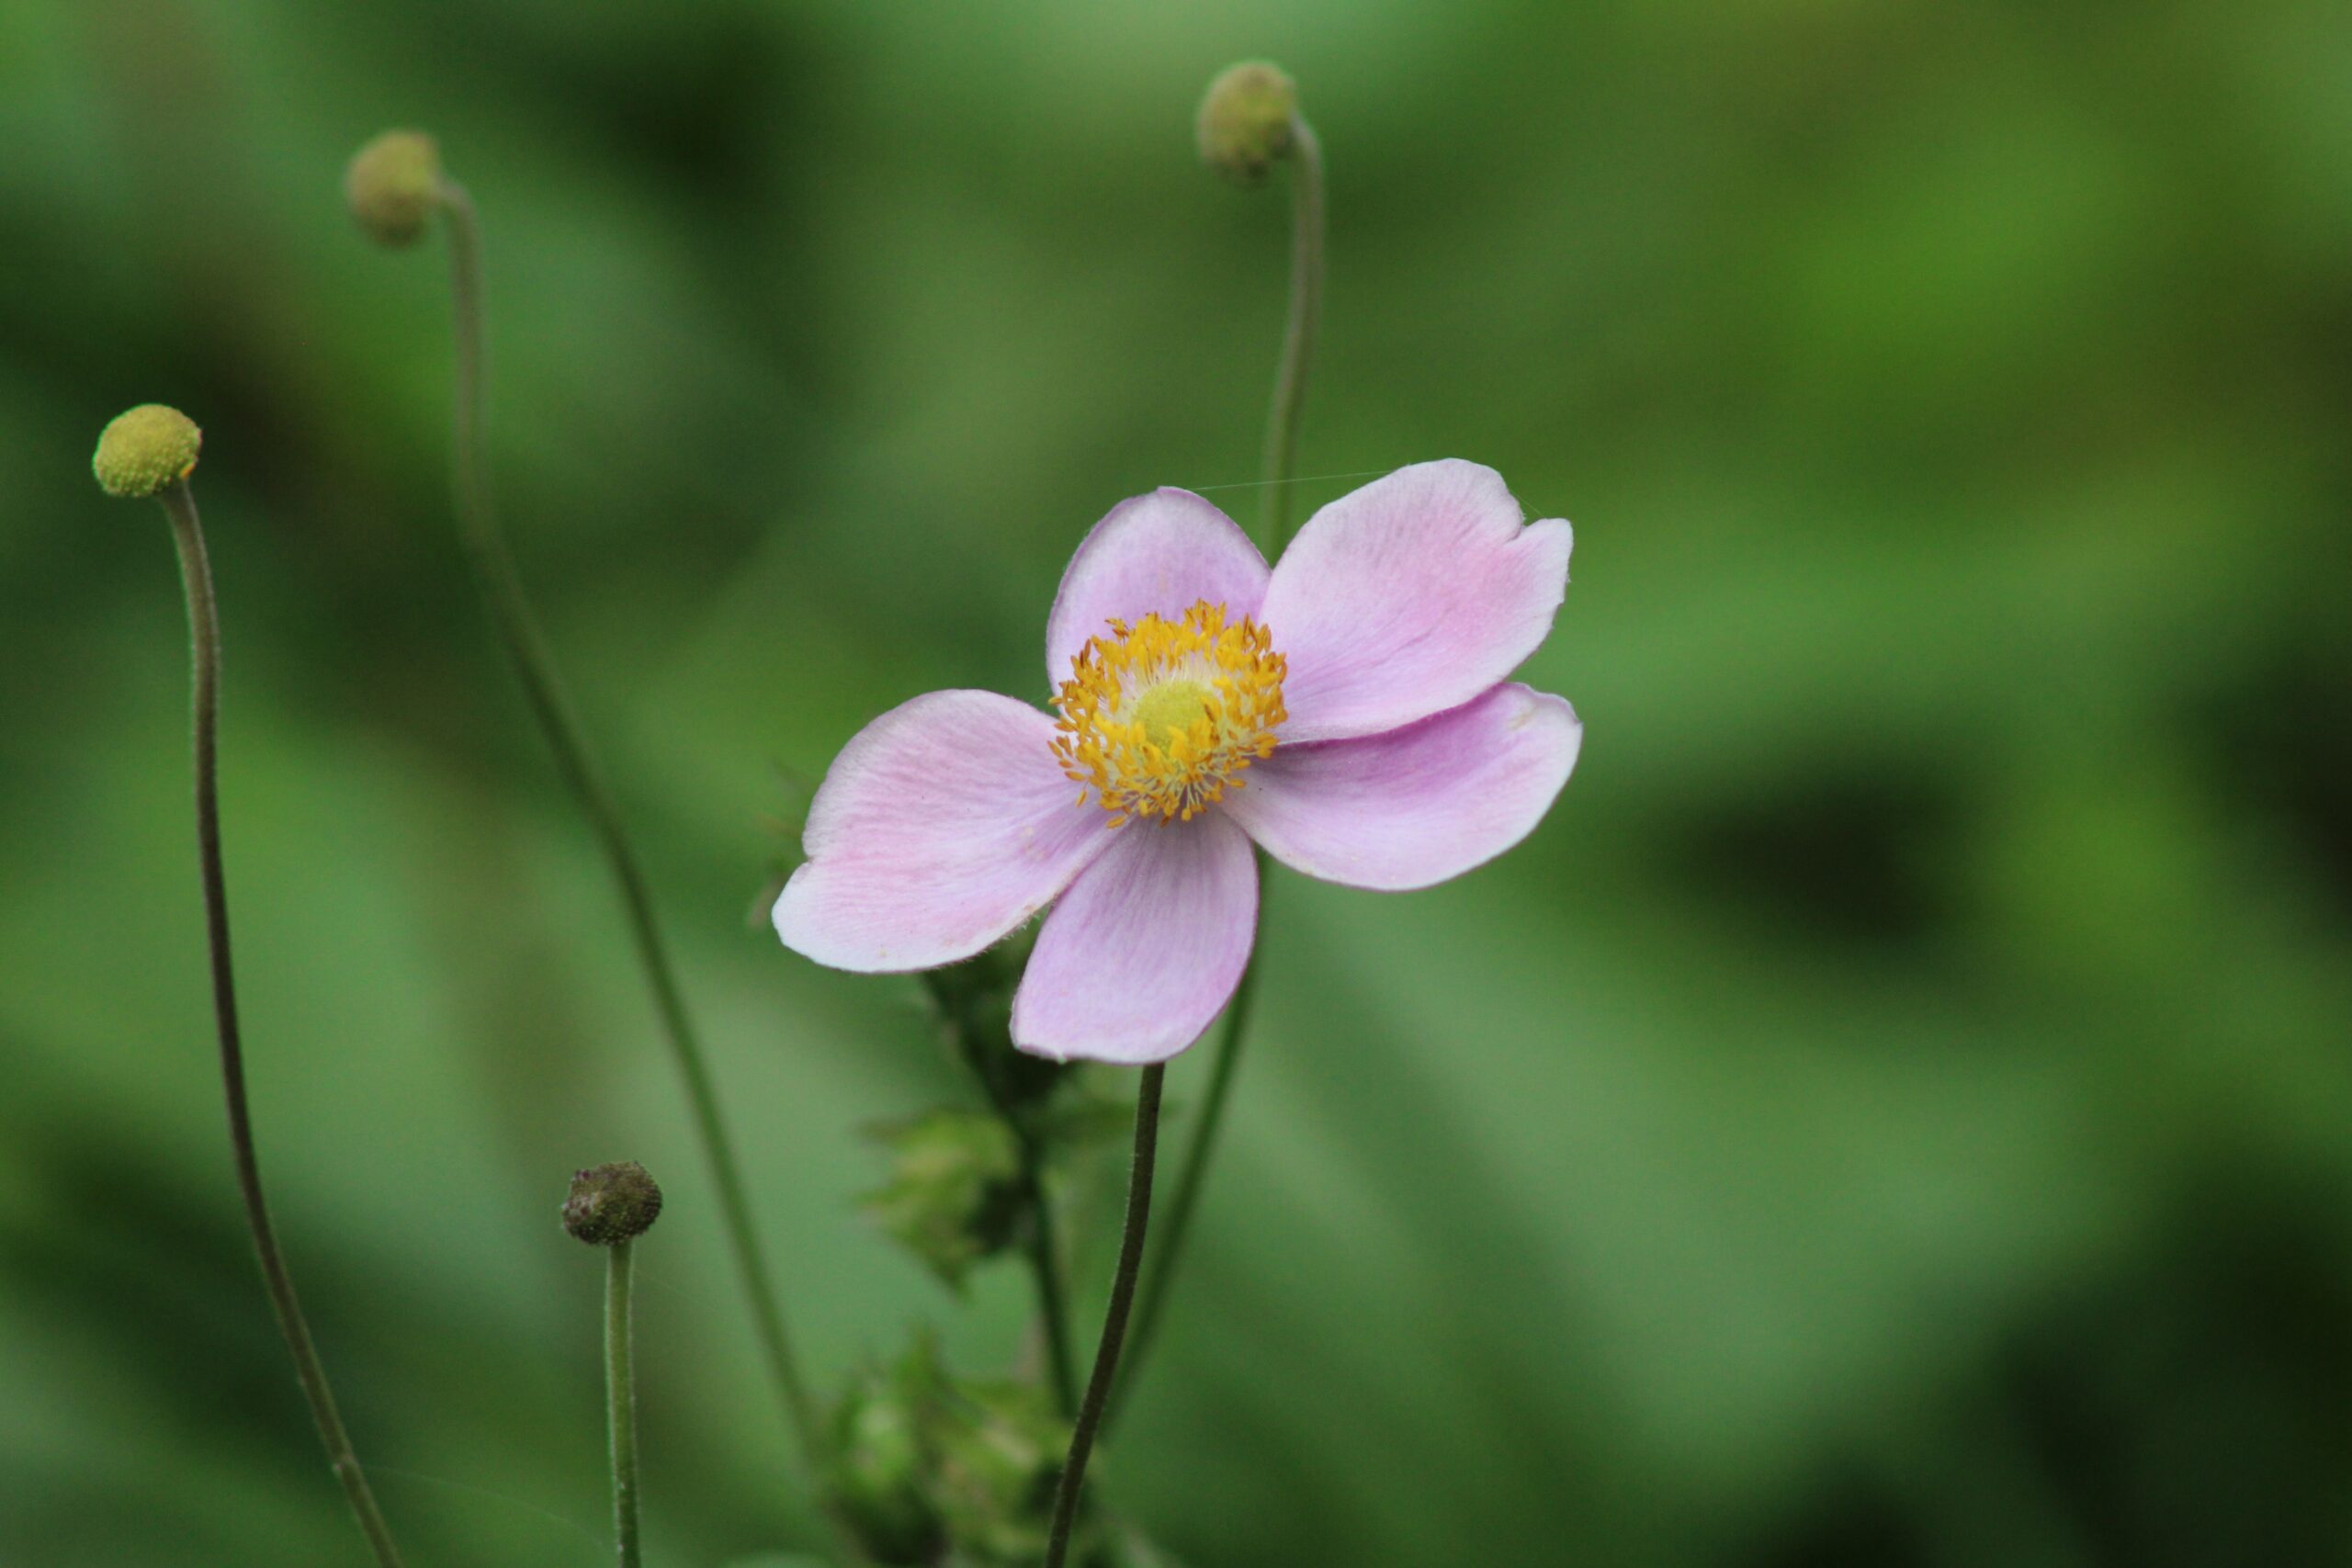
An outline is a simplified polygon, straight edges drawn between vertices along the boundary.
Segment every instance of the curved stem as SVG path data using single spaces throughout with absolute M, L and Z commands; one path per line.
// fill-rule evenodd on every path
M 1278 558 L 1288 538 L 1298 427 L 1312 354 L 1319 322 L 1325 227 L 1324 171 L 1319 141 L 1303 117 L 1294 116 L 1291 157 L 1295 164 L 1290 295 L 1282 352 L 1269 417 L 1263 463 L 1264 493 L 1263 513 L 1264 541 L 1269 558 Z
M 821 1453 L 822 1431 L 812 1399 L 799 1372 L 752 1220 L 746 1193 L 706 1060 L 684 1004 L 642 873 L 520 584 L 492 504 L 487 474 L 483 378 L 483 294 L 479 218 L 465 188 L 445 176 L 439 193 L 448 227 L 456 355 L 455 487 L 461 530 L 477 582 L 560 773 L 587 817 L 607 861 L 667 1043 L 684 1085 L 690 1111 L 711 1173 L 723 1225 L 749 1303 L 764 1359 L 807 1461 L 813 1467 Z
M 340 1416 L 274 1231 L 260 1175 L 243 1071 L 242 1040 L 234 986 L 217 785 L 220 635 L 215 594 L 198 510 L 184 479 L 163 491 L 159 497 L 171 522 L 186 588 L 193 655 L 192 713 L 195 808 L 213 996 L 230 1135 L 240 1190 L 265 1283 L 328 1458 L 381 1568 L 399 1568 L 401 1561 Z
M 1181 1259 L 1241 1054 L 1257 983 L 1256 943 L 1264 930 L 1267 858 L 1259 851 L 1260 898 L 1250 962 L 1247 964 L 1226 1013 L 1202 1107 L 1194 1120 L 1180 1176 L 1143 1293 L 1133 1334 L 1133 1361 L 1139 1362 L 1151 1342 L 1170 1295 L 1169 1284 Z M 1124 1405 L 1124 1391 L 1112 1414 Z M 1135 1386 L 1132 1371 L 1127 1388 Z
M 1156 1064 L 1143 1069 L 1138 1090 L 1133 1159 L 1122 1242 L 1100 1346 L 1076 1423 L 1069 1454 L 1057 1482 L 1045 1568 L 1063 1568 L 1087 1464 L 1106 1408 L 1114 1379 L 1142 1259 L 1150 1206 L 1164 1065 Z
M 1326 220 L 1324 168 L 1319 141 L 1305 118 L 1294 115 L 1292 152 L 1295 168 L 1289 309 L 1270 413 L 1264 452 L 1263 544 L 1270 558 L 1278 558 L 1288 540 L 1298 425 L 1320 315 Z M 1253 939 L 1251 956 L 1228 1007 L 1216 1047 L 1206 1096 L 1193 1132 L 1171 1203 L 1171 1217 L 1145 1285 L 1134 1353 L 1139 1360 L 1153 1341 L 1214 1152 L 1246 1036 L 1259 969 L 1258 942 Z M 1261 850 L 1256 853 L 1260 889 L 1256 935 L 1262 938 L 1270 860 Z
M 616 1551 L 619 1568 L 639 1568 L 639 1495 L 632 1331 L 632 1241 L 623 1241 L 606 1247 L 605 1344 L 609 1444 Z

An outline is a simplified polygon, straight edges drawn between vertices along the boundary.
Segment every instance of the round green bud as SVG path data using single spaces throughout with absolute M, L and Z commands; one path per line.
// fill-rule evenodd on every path
M 181 412 L 160 403 L 138 406 L 116 417 L 103 431 L 92 463 L 100 486 L 109 495 L 120 498 L 151 498 L 194 471 L 201 447 L 201 430 Z
M 344 181 L 346 203 L 362 230 L 375 242 L 391 248 L 408 245 L 421 237 L 438 199 L 440 164 L 437 143 L 431 136 L 416 130 L 394 130 L 381 133 L 361 148 L 348 164 Z
M 1251 185 L 1262 180 L 1271 164 L 1289 153 L 1297 97 L 1295 84 L 1288 74 L 1268 62 L 1246 62 L 1228 68 L 1213 81 L 1199 107 L 1196 128 L 1200 156 L 1208 166 L 1238 183 Z
M 563 1226 L 573 1237 L 594 1246 L 613 1246 L 631 1241 L 650 1228 L 662 1209 L 662 1193 L 643 1166 L 632 1161 L 607 1164 L 575 1172 L 562 1213 Z

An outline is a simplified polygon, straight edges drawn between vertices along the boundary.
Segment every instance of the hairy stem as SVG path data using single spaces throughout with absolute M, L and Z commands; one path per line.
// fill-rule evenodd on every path
M 619 1568 L 640 1568 L 639 1495 L 632 1325 L 633 1242 L 623 1241 L 606 1247 L 605 1346 L 609 1443 L 616 1543 Z
M 1100 1344 L 1074 1429 L 1069 1454 L 1057 1482 L 1045 1568 L 1063 1568 L 1089 1459 L 1108 1405 L 1140 1270 L 1150 1208 L 1164 1066 L 1157 1063 L 1143 1069 L 1138 1090 L 1133 1157 L 1122 1242 Z
M 477 583 L 560 774 L 588 818 L 608 864 L 662 1031 L 684 1086 L 693 1122 L 710 1170 L 722 1223 L 748 1301 L 763 1359 L 808 1462 L 814 1467 L 821 1456 L 822 1431 L 813 1400 L 801 1376 L 751 1217 L 746 1191 L 705 1056 L 685 1007 L 642 871 L 523 591 L 491 499 L 483 399 L 483 296 L 481 227 L 474 205 L 461 185 L 444 176 L 439 197 L 448 225 L 456 353 L 455 488 L 462 535 Z
M 1278 558 L 1289 537 L 1298 426 L 1320 314 L 1325 228 L 1324 168 L 1319 141 L 1303 117 L 1293 116 L 1292 158 L 1295 164 L 1289 306 L 1264 445 L 1263 546 L 1269 558 Z M 1156 1335 L 1211 1162 L 1239 1061 L 1257 984 L 1259 945 L 1253 939 L 1251 955 L 1226 1013 L 1215 1053 L 1207 1093 L 1194 1125 L 1171 1202 L 1170 1217 L 1144 1287 L 1133 1355 L 1139 1362 Z M 1257 852 L 1260 898 L 1256 931 L 1262 938 L 1270 863 L 1263 851 Z
M 331 1466 L 381 1568 L 399 1568 L 401 1560 L 346 1432 L 279 1247 L 266 1204 L 251 1121 L 233 974 L 217 785 L 217 750 L 220 641 L 215 594 L 198 509 L 185 479 L 173 483 L 159 497 L 171 522 L 185 583 L 193 655 L 192 713 L 195 809 L 215 1013 L 230 1136 L 239 1187 L 266 1290 Z

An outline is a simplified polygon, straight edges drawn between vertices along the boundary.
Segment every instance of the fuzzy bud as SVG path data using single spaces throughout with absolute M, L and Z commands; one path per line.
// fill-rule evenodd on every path
M 437 144 L 431 136 L 416 130 L 396 130 L 381 133 L 363 146 L 348 164 L 345 178 L 345 202 L 360 227 L 374 241 L 388 247 L 403 247 L 421 237 L 437 202 L 441 168 Z
M 582 1242 L 596 1246 L 614 1246 L 631 1241 L 651 1227 L 662 1209 L 662 1193 L 643 1166 L 631 1161 L 607 1164 L 575 1172 L 562 1213 L 563 1228 Z
M 1238 184 L 1253 185 L 1262 180 L 1272 164 L 1290 152 L 1297 96 L 1295 84 L 1287 73 L 1267 62 L 1246 62 L 1228 68 L 1213 81 L 1198 110 L 1196 128 L 1200 156 L 1208 166 Z
M 162 404 L 140 405 L 116 417 L 103 431 L 93 461 L 93 470 L 103 490 L 110 496 L 133 499 L 152 497 L 190 474 L 197 465 L 201 445 L 201 431 L 181 412 Z

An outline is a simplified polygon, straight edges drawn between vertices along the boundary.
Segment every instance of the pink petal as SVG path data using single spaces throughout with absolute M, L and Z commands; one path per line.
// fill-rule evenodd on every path
M 1252 946 L 1258 892 L 1255 863 L 1247 835 L 1214 811 L 1189 822 L 1165 826 L 1136 822 L 1116 831 L 1114 845 L 1081 875 L 1046 918 L 1015 999 L 1011 1022 L 1014 1044 L 1035 1055 L 1136 1065 L 1164 1061 L 1195 1042 L 1216 1017 L 1239 980 Z
M 1566 591 L 1571 529 L 1562 519 L 1522 525 L 1521 509 L 1494 470 L 1462 460 L 1440 460 L 1402 468 L 1323 507 L 1306 523 L 1272 571 L 1260 615 L 1289 662 L 1283 742 L 1373 735 L 1462 705 L 1508 676 L 1544 639 Z
M 1462 874 L 1515 845 L 1537 825 L 1566 781 L 1580 750 L 1581 726 L 1566 700 L 1507 682 L 1459 707 L 1382 735 L 1278 749 L 1243 774 L 1245 787 L 1227 794 L 1223 808 L 1261 845 L 1283 863 L 1312 876 L 1355 886 L 1391 890 L 1423 887 Z
M 1270 570 L 1248 536 L 1219 509 L 1191 491 L 1165 488 L 1119 503 L 1099 522 L 1081 543 L 1064 574 L 1049 619 L 1047 637 L 1048 678 L 1055 687 L 1069 678 L 1074 659 L 1114 618 L 1131 623 L 1150 613 L 1173 621 L 1200 600 L 1225 604 L 1233 619 L 1258 615 Z
M 903 971 L 934 966 L 968 957 L 1008 933 L 1054 898 L 1111 840 L 1102 811 L 1080 807 L 1052 750 L 1055 725 L 1047 716 L 1011 698 L 980 691 L 944 691 L 916 697 L 871 722 L 837 755 L 811 805 L 803 841 L 809 860 L 793 874 L 773 913 L 784 943 L 822 964 L 857 971 Z

